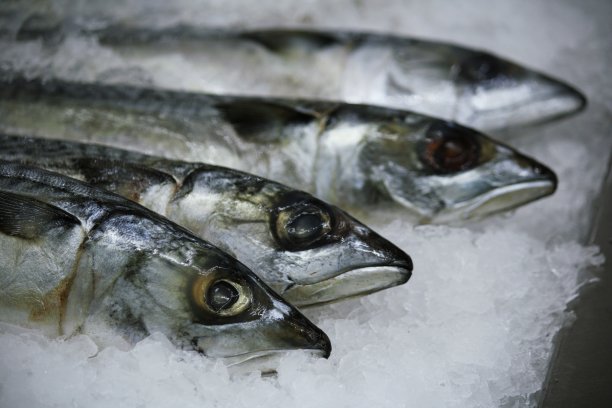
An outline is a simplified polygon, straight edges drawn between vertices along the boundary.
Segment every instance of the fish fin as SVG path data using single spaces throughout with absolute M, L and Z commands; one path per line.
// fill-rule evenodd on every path
M 338 44 L 341 42 L 339 38 L 332 34 L 321 32 L 308 32 L 285 30 L 275 30 L 267 31 L 264 30 L 260 31 L 248 31 L 241 34 L 240 37 L 257 43 L 272 52 L 281 53 L 294 48 L 300 48 L 314 50 L 327 48 Z
M 314 115 L 281 105 L 244 101 L 245 102 L 225 103 L 218 104 L 217 108 L 238 134 L 241 137 L 246 141 L 258 143 L 267 143 L 281 140 L 286 134 L 285 127 L 293 125 L 304 125 L 316 119 Z
M 156 169 L 130 162 L 97 158 L 78 158 L 73 161 L 74 167 L 79 170 L 84 180 L 85 181 L 97 187 L 102 188 L 123 196 L 133 201 L 140 202 L 141 194 L 153 186 L 158 185 L 171 185 L 176 186 L 176 179 L 169 174 Z M 64 172 L 61 168 L 59 172 Z
M 74 225 L 80 225 L 80 221 L 76 217 L 57 207 L 43 202 L 34 198 L 22 195 L 4 191 L 0 191 L 0 232 L 12 236 L 28 239 L 36 239 L 51 229 L 59 226 Z

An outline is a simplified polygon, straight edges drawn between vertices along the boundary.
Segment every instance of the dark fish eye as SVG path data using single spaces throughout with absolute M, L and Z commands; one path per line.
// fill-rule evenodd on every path
M 504 74 L 504 63 L 496 57 L 482 53 L 472 55 L 460 62 L 458 72 L 458 77 L 466 81 L 475 82 L 489 81 L 497 78 Z
M 428 130 L 425 145 L 421 155 L 424 163 L 429 169 L 438 174 L 445 174 L 463 171 L 472 168 L 478 164 L 480 155 L 480 145 L 475 136 L 470 133 L 469 129 L 462 128 L 449 123 L 434 125 Z
M 305 250 L 312 248 L 321 242 L 332 230 L 332 218 L 331 211 L 324 206 L 316 205 L 316 203 L 298 202 L 279 211 L 275 216 L 274 225 L 275 236 L 280 245 L 286 250 L 295 251 Z
M 227 282 L 222 280 L 219 280 L 212 284 L 209 288 L 206 295 L 206 301 L 208 305 L 213 311 L 218 312 L 222 310 L 227 310 L 237 302 L 239 298 L 239 292 L 234 286 Z
M 314 209 L 310 208 L 301 212 L 287 222 L 286 229 L 287 227 L 287 234 L 297 241 L 307 241 L 320 236 L 322 231 L 325 227 L 326 223 L 318 209 Z
M 238 315 L 248 309 L 252 302 L 253 297 L 252 291 L 246 282 L 236 281 L 234 279 L 226 278 L 219 279 L 215 278 L 214 275 L 199 275 L 193 282 L 191 288 L 191 295 L 193 301 L 200 311 L 213 316 L 230 317 Z

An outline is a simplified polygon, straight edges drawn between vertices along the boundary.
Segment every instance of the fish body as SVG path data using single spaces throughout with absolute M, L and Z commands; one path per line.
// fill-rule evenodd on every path
M 10 133 L 99 143 L 169 158 L 209 163 L 244 170 L 303 190 L 361 216 L 385 207 L 401 208 L 421 222 L 443 222 L 469 219 L 511 209 L 552 193 L 556 186 L 556 177 L 550 169 L 477 131 L 457 124 L 410 112 L 378 107 L 327 102 L 216 96 L 137 87 L 88 84 L 55 80 L 42 81 L 11 77 L 0 81 L 0 130 Z
M 245 266 L 224 252 L 164 218 L 124 198 L 62 175 L 21 164 L 2 162 L 0 166 L 0 237 L 2 248 L 0 256 L 0 319 L 6 322 L 41 328 L 49 335 L 69 336 L 78 333 L 89 334 L 101 344 L 114 343 L 110 340 L 118 334 L 126 343 L 133 343 L 153 332 L 161 332 L 180 347 L 193 347 L 211 357 L 246 356 L 282 350 L 311 349 L 327 357 L 331 349 L 327 336 L 269 288 Z
M 0 135 L 0 159 L 38 166 L 82 180 L 88 183 L 120 194 L 166 216 L 206 240 L 234 255 L 253 270 L 257 270 L 263 280 L 292 304 L 306 306 L 334 301 L 347 297 L 361 295 L 405 283 L 411 275 L 412 261 L 407 254 L 343 211 L 308 194 L 269 180 L 231 169 L 199 163 L 170 160 L 105 146 L 58 140 Z
M 81 61 L 75 56 L 82 71 L 90 72 L 98 80 L 115 80 L 150 83 L 163 88 L 217 93 L 330 99 L 357 103 L 376 104 L 414 111 L 454 121 L 480 129 L 494 129 L 543 122 L 579 111 L 585 106 L 586 99 L 579 91 L 561 81 L 488 52 L 446 43 L 374 33 L 333 31 L 264 29 L 240 31 L 205 29 L 183 25 L 152 29 L 129 23 L 81 27 L 76 23 L 46 22 L 40 18 L 27 20 L 16 35 L 20 39 L 47 38 L 58 32 L 68 36 L 72 33 L 95 35 L 103 49 L 97 55 L 89 53 Z M 117 60 L 111 68 L 104 68 L 103 60 L 110 51 Z

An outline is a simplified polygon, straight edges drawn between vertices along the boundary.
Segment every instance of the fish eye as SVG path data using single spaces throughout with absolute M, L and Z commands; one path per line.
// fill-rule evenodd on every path
M 300 202 L 287 207 L 276 213 L 273 228 L 277 240 L 284 249 L 292 251 L 298 251 L 312 248 L 324 240 L 332 230 L 332 219 L 331 210 L 325 206 L 310 202 Z
M 207 292 L 206 299 L 208 305 L 213 311 L 218 312 L 231 308 L 239 299 L 239 292 L 231 283 L 221 280 L 219 280 L 210 286 Z
M 424 148 L 421 153 L 422 160 L 427 167 L 435 173 L 440 174 L 445 174 L 463 171 L 472 168 L 478 164 L 480 156 L 480 145 L 476 137 L 467 129 L 459 127 L 451 123 L 443 123 L 433 125 L 428 129 Z
M 458 77 L 469 82 L 473 82 L 490 81 L 504 74 L 504 65 L 502 61 L 495 57 L 484 53 L 480 53 L 470 56 L 459 63 L 458 72 Z
M 192 294 L 195 304 L 200 308 L 209 313 L 219 316 L 235 316 L 246 310 L 250 305 L 252 301 L 252 293 L 248 286 L 245 282 L 238 282 L 229 278 L 215 279 L 211 279 L 205 276 L 199 276 L 194 282 L 192 286 Z

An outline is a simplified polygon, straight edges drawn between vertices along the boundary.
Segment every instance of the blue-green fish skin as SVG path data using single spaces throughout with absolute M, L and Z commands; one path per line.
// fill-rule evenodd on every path
M 102 47 L 99 60 L 89 54 L 85 60 L 75 62 L 96 73 L 96 78 L 102 80 L 126 80 L 153 84 L 158 87 L 203 92 L 290 97 L 321 98 L 387 106 L 414 111 L 454 121 L 480 129 L 496 129 L 545 122 L 581 111 L 586 106 L 586 98 L 580 91 L 560 80 L 484 50 L 474 49 L 454 44 L 381 33 L 295 29 L 220 30 L 181 25 L 153 29 L 139 26 L 138 22 L 100 23 L 94 27 L 42 17 L 26 20 L 15 35 L 22 40 L 55 37 L 53 44 L 61 43 L 61 39 L 85 35 L 94 36 Z M 111 50 L 121 62 L 119 66 L 104 70 L 103 58 Z M 227 67 L 249 67 L 244 69 Z
M 117 344 L 117 337 L 129 345 L 154 332 L 161 332 L 179 347 L 194 348 L 208 356 L 245 358 L 249 355 L 296 349 L 308 349 L 324 356 L 329 356 L 331 345 L 326 335 L 270 289 L 252 272 L 237 260 L 170 221 L 124 198 L 71 178 L 30 166 L 2 161 L 0 166 L 0 238 L 2 245 L 0 260 L 0 319 L 6 322 L 38 328 L 53 336 L 69 336 L 79 333 L 89 334 L 101 345 Z
M 235 256 L 258 273 L 263 280 L 286 299 L 297 306 L 309 306 L 367 294 L 405 283 L 412 274 L 412 260 L 406 253 L 343 211 L 306 193 L 254 175 L 226 168 L 199 163 L 170 160 L 106 146 L 50 139 L 15 136 L 0 134 L 0 159 L 35 165 L 67 175 L 122 195 L 164 215 Z
M 159 90 L 144 87 L 114 86 L 49 79 L 43 80 L 7 76 L 0 83 L 0 130 L 16 134 L 99 143 L 174 159 L 209 163 L 250 172 L 307 192 L 362 217 L 382 208 L 393 207 L 420 222 L 456 222 L 509 210 L 551 194 L 555 191 L 557 180 L 552 171 L 537 161 L 475 130 L 450 122 L 410 112 L 379 107 L 328 102 L 219 96 Z

